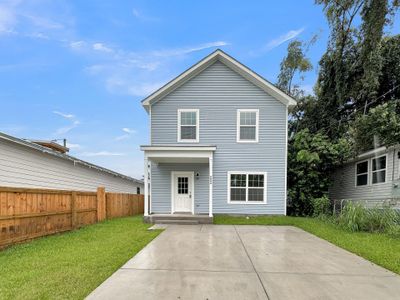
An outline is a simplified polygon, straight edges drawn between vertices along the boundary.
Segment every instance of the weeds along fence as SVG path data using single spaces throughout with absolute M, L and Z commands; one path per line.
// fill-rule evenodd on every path
M 106 192 L 103 187 L 99 187 L 96 192 L 71 191 L 61 190 L 29 189 L 0 187 L 0 248 L 35 238 L 51 234 L 73 230 L 86 225 L 93 224 L 102 220 L 134 215 L 143 213 L 144 209 L 144 199 L 143 195 Z

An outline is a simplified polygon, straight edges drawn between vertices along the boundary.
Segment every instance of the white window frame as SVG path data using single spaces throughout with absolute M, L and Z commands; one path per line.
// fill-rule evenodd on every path
M 259 109 L 237 109 L 237 143 L 258 143 L 259 139 Z M 253 127 L 253 125 L 240 125 L 240 114 L 243 112 L 255 112 L 256 114 L 256 129 L 255 140 L 241 140 L 240 137 L 240 130 L 241 126 L 248 127 Z
M 227 174 L 227 203 L 230 204 L 246 204 L 253 205 L 266 204 L 267 202 L 267 172 L 251 171 L 228 171 Z M 263 200 L 264 201 L 248 201 L 248 175 L 264 175 Z M 239 187 L 241 188 L 245 188 L 246 190 L 246 200 L 244 201 L 232 201 L 230 200 L 231 192 L 231 175 L 236 175 L 234 174 L 245 175 L 246 175 L 246 186 L 244 187 Z M 252 188 L 254 187 L 249 187 Z
M 199 143 L 199 109 L 178 109 L 177 114 L 178 114 L 178 118 L 177 125 L 178 123 L 177 134 L 178 132 L 177 138 L 177 142 L 186 143 Z M 183 112 L 195 112 L 196 114 L 196 139 L 181 139 L 181 113 Z
M 370 171 L 371 161 L 369 159 L 365 159 L 367 160 L 360 161 L 355 164 L 355 187 L 362 187 L 369 186 L 370 184 Z M 368 172 L 364 173 L 357 174 L 357 165 L 362 163 L 366 162 L 368 163 L 367 171 Z M 357 185 L 357 177 L 360 175 L 364 175 L 366 174 L 367 176 L 367 184 L 365 185 Z
M 376 185 L 385 184 L 389 181 L 387 180 L 388 174 L 388 155 L 386 154 L 375 157 L 373 157 L 369 160 L 371 160 L 371 165 L 370 169 L 371 173 L 370 179 L 371 185 Z M 376 160 L 382 157 L 385 157 L 385 168 L 383 169 L 375 170 L 374 172 L 373 167 L 373 160 L 376 159 Z M 384 170 L 385 172 L 385 181 L 383 182 L 373 183 L 373 174 L 377 172 L 383 171 Z

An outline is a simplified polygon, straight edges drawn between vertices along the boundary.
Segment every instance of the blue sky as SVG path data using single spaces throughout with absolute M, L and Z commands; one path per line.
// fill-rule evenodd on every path
M 23 138 L 40 139 L 56 139 L 67 138 L 71 149 L 70 154 L 125 174 L 140 178 L 143 172 L 143 156 L 139 149 L 139 145 L 148 143 L 148 118 L 139 102 L 147 95 L 217 48 L 222 49 L 272 82 L 276 82 L 280 62 L 285 53 L 288 41 L 294 38 L 306 40 L 316 33 L 321 36 L 309 53 L 315 68 L 307 74 L 303 87 L 310 92 L 316 77 L 318 60 L 325 50 L 329 32 L 321 7 L 314 5 L 314 1 L 282 0 L 278 2 L 254 1 L 112 1 L 89 0 L 81 1 L 43 0 L 22 1 L 14 0 L 0 0 L 0 102 L 2 109 L 0 124 L 0 131 Z M 399 24 L 399 17 L 388 31 L 394 32 Z

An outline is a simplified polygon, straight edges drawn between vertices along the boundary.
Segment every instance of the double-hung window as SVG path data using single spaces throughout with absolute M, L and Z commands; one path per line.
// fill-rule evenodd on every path
M 259 116 L 259 109 L 237 109 L 237 142 L 244 143 L 258 142 L 258 138 Z
M 178 109 L 178 142 L 199 142 L 199 109 Z
M 228 172 L 228 203 L 266 203 L 266 189 L 267 173 L 263 172 Z
M 376 158 L 372 158 L 372 184 L 382 183 L 386 182 L 386 155 L 381 156 Z
M 369 161 L 367 160 L 365 161 L 363 161 L 356 164 L 356 186 L 361 186 L 368 185 L 369 175 Z

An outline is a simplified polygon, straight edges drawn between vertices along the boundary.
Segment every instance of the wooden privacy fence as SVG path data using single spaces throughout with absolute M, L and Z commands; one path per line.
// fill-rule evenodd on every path
M 144 213 L 144 199 L 143 195 L 106 192 L 103 187 L 99 187 L 96 192 L 34 189 L 12 188 L 0 187 L 0 248 L 13 244 L 38 237 L 71 230 L 107 219 L 108 219 Z

